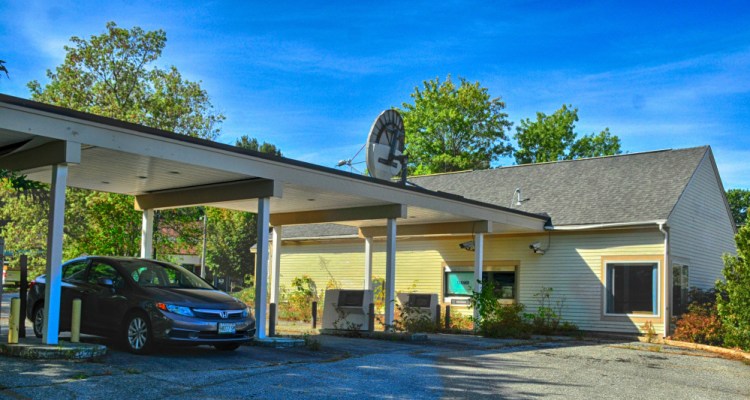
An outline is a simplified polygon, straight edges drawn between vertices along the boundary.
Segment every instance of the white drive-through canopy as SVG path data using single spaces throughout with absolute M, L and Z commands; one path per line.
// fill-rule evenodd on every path
M 387 217 L 403 218 L 399 226 L 444 223 L 488 221 L 492 232 L 542 231 L 546 217 L 467 200 L 460 197 L 402 185 L 285 158 L 271 156 L 209 141 L 189 137 L 8 96 L 0 95 L 0 167 L 19 171 L 33 180 L 49 183 L 52 165 L 62 162 L 69 165 L 68 186 L 137 196 L 139 209 L 171 208 L 194 205 L 208 205 L 257 213 L 257 203 L 245 200 L 270 196 L 271 223 L 275 225 L 291 225 L 322 222 L 333 222 L 360 227 L 385 227 Z M 79 159 L 64 159 L 79 152 Z
M 24 174 L 30 179 L 51 184 L 44 315 L 44 343 L 57 344 L 60 308 L 63 218 L 67 186 L 136 196 L 134 207 L 143 210 L 142 254 L 147 257 L 151 245 L 153 209 L 206 205 L 258 213 L 258 246 L 256 266 L 256 338 L 265 338 L 268 249 L 268 225 L 274 225 L 273 276 L 279 277 L 280 226 L 332 222 L 359 227 L 368 244 L 374 236 L 386 236 L 386 324 L 392 325 L 395 289 L 396 235 L 473 234 L 479 238 L 483 233 L 542 232 L 548 217 L 482 203 L 446 193 L 439 193 L 244 149 L 8 96 L 0 94 L 0 167 Z M 271 299 L 278 297 L 278 279 L 274 280 Z M 482 253 L 481 240 L 476 252 Z

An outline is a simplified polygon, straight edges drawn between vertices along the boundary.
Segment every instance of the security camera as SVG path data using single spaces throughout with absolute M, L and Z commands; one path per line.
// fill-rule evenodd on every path
M 539 242 L 535 242 L 531 244 L 530 243 L 529 247 L 535 254 L 539 254 L 543 255 L 545 252 L 546 251 L 541 248 L 541 243 Z
M 475 245 L 473 241 L 468 241 L 466 242 L 460 243 L 459 246 L 462 249 L 469 251 L 474 251 L 475 249 Z

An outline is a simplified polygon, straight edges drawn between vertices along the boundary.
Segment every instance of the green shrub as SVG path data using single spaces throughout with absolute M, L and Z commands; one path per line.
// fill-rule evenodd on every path
M 736 347 L 746 350 L 750 350 L 750 225 L 744 225 L 735 237 L 738 253 L 736 257 L 728 255 L 724 256 L 724 265 L 723 273 L 725 280 L 716 282 L 716 287 L 721 295 L 717 295 L 717 309 L 722 328 L 722 336 L 725 347 Z
M 565 302 L 564 298 L 555 300 L 552 299 L 553 288 L 543 288 L 534 296 L 539 304 L 535 313 L 525 313 L 525 307 L 521 304 L 502 304 L 496 293 L 493 282 L 487 282 L 482 285 L 481 291 L 472 293 L 470 300 L 470 307 L 477 310 L 480 320 L 473 322 L 478 323 L 478 330 L 483 336 L 492 337 L 503 337 L 526 338 L 533 334 L 541 334 L 545 335 L 560 334 L 570 335 L 579 333 L 578 327 L 573 323 L 561 321 L 562 310 Z
M 479 332 L 486 337 L 498 337 L 527 338 L 530 336 L 532 329 L 531 325 L 526 322 L 522 316 L 524 309 L 523 304 L 509 304 L 501 305 L 494 309 L 494 313 L 487 320 L 482 320 L 479 326 Z

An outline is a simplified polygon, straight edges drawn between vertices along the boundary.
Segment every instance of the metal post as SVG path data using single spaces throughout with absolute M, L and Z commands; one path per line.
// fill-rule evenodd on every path
M 271 269 L 270 273 L 272 286 L 271 285 L 270 302 L 278 304 L 280 301 L 280 258 L 281 254 L 282 226 L 273 226 L 271 234 L 272 238 Z M 274 324 L 277 318 L 274 314 Z
M 268 230 L 270 219 L 270 197 L 258 198 L 257 229 L 257 244 L 255 284 L 255 294 L 256 338 L 261 339 L 266 338 L 266 321 L 267 311 L 266 306 L 267 302 L 268 268 L 268 245 L 269 237 Z
M 441 316 L 441 308 L 440 304 L 436 304 L 436 308 L 435 325 L 438 329 L 440 328 Z
M 374 303 L 370 303 L 368 307 L 368 329 L 366 329 L 370 332 L 374 332 L 375 318 L 375 307 Z
M 20 309 L 20 300 L 17 298 L 12 298 L 11 301 L 11 306 L 9 319 L 9 323 L 8 344 L 18 344 L 18 329 Z
M 313 301 L 312 304 L 312 329 L 316 329 L 317 327 L 317 309 L 318 303 L 317 301 Z
M 445 310 L 445 328 L 446 330 L 450 330 L 451 328 L 451 307 L 450 305 L 446 305 Z
M 364 286 L 364 290 L 372 290 L 372 266 L 373 254 L 372 250 L 373 238 L 371 237 L 365 237 L 365 259 Z
M 478 233 L 474 235 L 475 254 L 474 252 L 474 283 L 473 281 L 474 291 L 477 293 L 481 292 L 482 288 L 481 282 L 483 273 L 483 253 L 484 233 Z M 480 316 L 477 308 L 474 308 L 473 314 L 475 321 L 479 320 Z
M 202 252 L 200 261 L 201 265 L 201 278 L 205 278 L 207 273 L 206 268 L 206 257 L 207 235 L 207 216 L 205 213 L 205 207 L 204 210 L 204 214 L 202 217 L 203 221 L 203 225 Z
M 63 230 L 65 205 L 65 191 L 67 183 L 68 165 L 61 164 L 52 166 L 52 180 L 50 188 L 49 215 L 47 247 L 46 274 L 44 316 L 43 343 L 53 345 L 58 344 L 59 332 L 61 293 Z
M 276 304 L 272 302 L 272 303 L 269 304 L 269 332 L 267 336 L 272 337 L 276 335 L 275 328 L 276 330 Z
M 141 230 L 142 228 L 141 245 L 141 258 L 147 258 L 152 257 L 153 249 L 153 231 L 154 215 L 154 211 L 150 209 L 142 211 L 142 223 Z
M 74 299 L 72 302 L 71 327 L 71 343 L 78 343 L 80 340 L 80 332 L 81 310 L 81 299 Z
M 27 303 L 28 281 L 28 259 L 27 255 L 22 255 L 19 257 L 20 269 L 20 287 L 19 291 L 20 305 L 20 314 L 21 316 L 19 326 L 19 338 L 26 338 L 25 326 Z
M 386 291 L 385 296 L 385 325 L 389 327 L 393 326 L 395 301 L 395 288 L 396 236 L 396 222 L 395 218 L 390 218 L 387 220 L 386 239 L 386 282 L 385 286 Z

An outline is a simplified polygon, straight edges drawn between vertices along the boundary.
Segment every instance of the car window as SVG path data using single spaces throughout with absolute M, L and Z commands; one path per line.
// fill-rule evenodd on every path
M 166 263 L 159 263 L 147 260 L 135 260 L 131 261 L 119 261 L 120 266 L 124 268 L 130 276 L 139 286 L 148 287 L 181 288 L 204 289 L 213 289 L 211 286 L 195 275 L 184 268 Z
M 101 262 L 93 261 L 91 265 L 87 279 L 88 283 L 96 285 L 100 278 L 107 278 L 111 279 L 115 287 L 122 287 L 123 283 L 123 280 L 121 276 L 113 266 Z
M 62 269 L 62 279 L 72 281 L 83 281 L 85 271 L 88 261 L 86 260 L 79 260 L 70 262 L 64 265 Z

